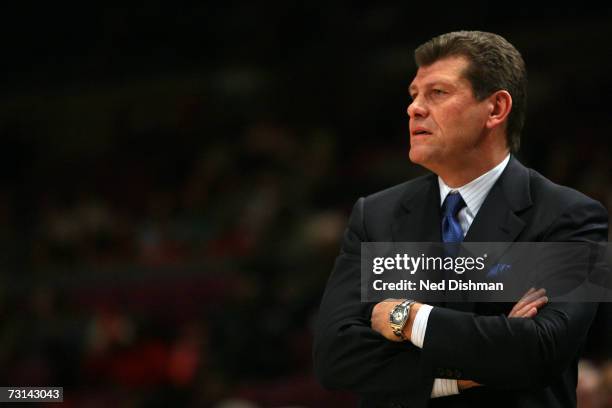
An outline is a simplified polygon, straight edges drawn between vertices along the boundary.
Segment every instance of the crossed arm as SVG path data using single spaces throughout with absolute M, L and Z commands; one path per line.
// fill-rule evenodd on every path
M 516 389 L 543 386 L 558 377 L 575 357 L 597 309 L 597 304 L 570 304 L 550 303 L 543 307 L 533 304 L 537 299 L 512 309 L 514 315 L 484 316 L 437 307 L 433 308 L 429 316 L 423 350 L 408 342 L 389 341 L 384 334 L 383 321 L 388 322 L 388 309 L 377 310 L 374 316 L 370 314 L 371 305 L 361 302 L 360 273 L 360 243 L 369 241 L 363 226 L 363 204 L 361 199 L 355 206 L 344 236 L 341 253 L 337 260 L 323 296 L 315 333 L 314 354 L 315 372 L 322 384 L 329 388 L 348 389 L 362 394 L 377 393 L 400 395 L 424 401 L 429 398 L 434 378 L 441 376 L 435 371 L 442 367 L 456 368 L 457 378 L 491 386 Z M 598 203 L 589 202 L 561 216 L 547 238 L 552 241 L 603 241 L 607 235 L 607 213 Z M 450 334 L 454 341 L 446 340 Z
M 375 305 L 372 311 L 371 322 L 372 329 L 384 336 L 387 340 L 395 342 L 401 342 L 413 338 L 413 324 L 417 314 L 422 304 L 418 302 L 412 305 L 407 322 L 403 330 L 403 338 L 398 337 L 393 333 L 389 324 L 389 315 L 392 309 L 402 301 L 394 300 L 392 301 L 384 301 Z M 545 289 L 539 289 L 531 288 L 514 306 L 508 315 L 509 318 L 533 318 L 537 313 L 548 301 Z M 458 390 L 462 390 L 482 385 L 474 381 L 462 379 L 457 379 Z

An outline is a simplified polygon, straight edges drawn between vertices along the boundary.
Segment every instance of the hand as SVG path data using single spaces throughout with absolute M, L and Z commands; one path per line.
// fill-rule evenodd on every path
M 540 308 L 541 308 L 548 302 L 548 298 L 545 296 L 546 290 L 542 288 L 537 290 L 532 286 L 514 306 L 508 316 L 508 317 L 523 318 L 531 318 L 535 316 Z
M 395 335 L 392 330 L 390 325 L 389 318 L 390 313 L 393 308 L 403 302 L 403 299 L 387 299 L 387 300 L 380 302 L 373 307 L 371 318 L 371 325 L 372 329 L 381 334 L 388 340 L 396 342 L 400 342 L 410 340 L 414 318 L 421 305 L 420 303 L 413 303 L 410 309 L 409 315 L 403 331 L 404 338 L 403 339 Z
M 390 341 L 399 342 L 404 340 L 394 334 L 390 326 L 389 319 L 390 312 L 396 305 L 400 304 L 403 300 L 387 299 L 375 305 L 372 311 L 371 320 L 371 325 L 372 329 L 381 334 Z

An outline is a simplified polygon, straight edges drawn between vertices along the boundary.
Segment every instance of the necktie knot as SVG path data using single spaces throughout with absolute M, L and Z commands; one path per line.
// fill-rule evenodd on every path
M 449 217 L 456 217 L 458 213 L 462 208 L 466 206 L 466 204 L 463 199 L 460 193 L 449 193 L 445 199 L 442 208 L 443 215 Z

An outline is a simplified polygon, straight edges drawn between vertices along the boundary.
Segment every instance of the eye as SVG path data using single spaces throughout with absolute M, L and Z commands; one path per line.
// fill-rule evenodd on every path
M 434 95 L 441 95 L 446 93 L 446 92 L 440 89 L 433 89 L 432 92 Z

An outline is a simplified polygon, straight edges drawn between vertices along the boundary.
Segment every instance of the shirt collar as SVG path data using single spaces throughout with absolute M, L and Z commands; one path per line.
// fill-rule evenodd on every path
M 442 205 L 447 195 L 452 192 L 459 192 L 464 200 L 469 211 L 475 216 L 479 210 L 489 192 L 497 180 L 501 175 L 508 163 L 510 158 L 510 153 L 505 158 L 505 159 L 492 169 L 466 184 L 457 188 L 452 188 L 446 185 L 442 179 L 438 177 L 440 196 L 440 205 Z

